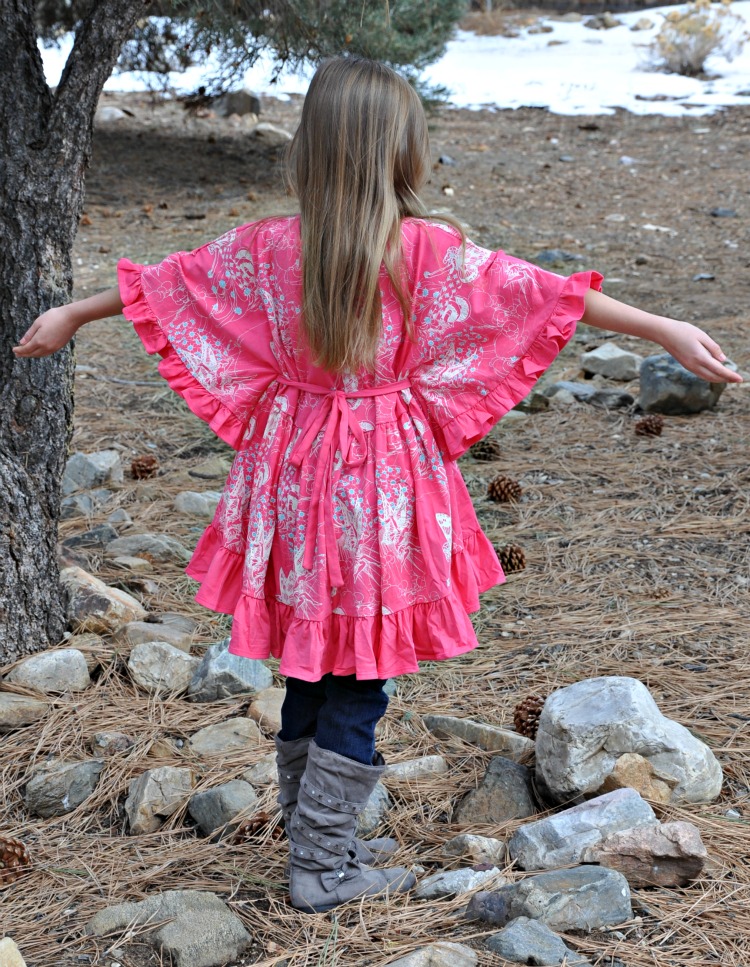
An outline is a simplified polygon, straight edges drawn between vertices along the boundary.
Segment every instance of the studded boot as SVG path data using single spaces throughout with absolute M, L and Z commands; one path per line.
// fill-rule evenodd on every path
M 278 774 L 279 794 L 277 800 L 281 808 L 285 826 L 288 830 L 290 819 L 296 807 L 300 782 L 307 763 L 308 750 L 312 737 L 305 737 L 290 741 L 281 741 L 277 733 L 274 739 L 277 753 L 276 759 Z M 355 838 L 353 847 L 361 863 L 371 866 L 386 862 L 398 850 L 398 843 L 394 838 L 382 837 L 365 841 Z M 382 765 L 382 756 L 376 754 L 381 761 L 375 764 Z
M 384 765 L 368 766 L 318 747 L 313 739 L 309 745 L 307 766 L 300 783 L 297 805 L 291 816 L 287 830 L 290 841 L 290 891 L 292 907 L 310 913 L 324 912 L 356 898 L 392 894 L 409 890 L 416 882 L 414 875 L 402 867 L 384 870 L 371 868 L 361 863 L 353 847 L 357 817 L 364 808 L 374 787 L 384 770 Z

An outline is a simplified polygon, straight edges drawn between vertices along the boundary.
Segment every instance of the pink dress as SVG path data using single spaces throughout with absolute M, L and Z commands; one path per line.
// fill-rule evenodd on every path
M 413 218 L 402 223 L 403 254 L 413 296 L 414 342 L 406 340 L 401 310 L 386 273 L 382 272 L 383 333 L 375 373 L 338 377 L 315 367 L 300 338 L 301 288 L 299 218 L 290 216 L 239 227 L 192 252 L 173 254 L 157 265 L 117 264 L 124 309 L 148 352 L 162 355 L 158 370 L 178 394 L 237 454 L 214 518 L 198 542 L 186 572 L 202 584 L 195 600 L 210 609 L 234 615 L 230 652 L 251 658 L 279 657 L 281 673 L 314 682 L 327 673 L 381 679 L 417 671 L 419 660 L 448 659 L 475 648 L 476 638 L 468 615 L 479 608 L 479 593 L 505 580 L 494 550 L 480 528 L 456 460 L 522 398 L 570 338 L 584 310 L 584 293 L 602 282 L 598 273 L 581 272 L 566 279 L 514 258 L 467 243 L 464 262 L 458 233 L 450 227 Z

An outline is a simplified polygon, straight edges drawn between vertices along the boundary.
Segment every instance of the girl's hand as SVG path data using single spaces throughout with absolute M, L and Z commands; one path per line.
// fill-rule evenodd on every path
M 742 383 L 741 375 L 723 365 L 727 358 L 717 343 L 706 333 L 694 325 L 682 321 L 664 319 L 657 340 L 683 367 L 701 378 L 710 382 Z
M 12 348 L 16 357 L 31 358 L 38 358 L 50 355 L 65 346 L 75 334 L 81 323 L 74 315 L 69 306 L 59 306 L 51 309 L 39 316 L 21 339 L 19 345 Z

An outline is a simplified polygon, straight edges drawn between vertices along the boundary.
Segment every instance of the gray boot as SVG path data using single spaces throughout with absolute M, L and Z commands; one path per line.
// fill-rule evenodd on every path
M 279 794 L 277 800 L 281 808 L 286 829 L 296 806 L 300 782 L 307 763 L 308 750 L 312 737 L 306 737 L 290 741 L 282 741 L 277 734 L 274 738 L 277 753 L 276 760 L 278 772 Z M 398 843 L 394 838 L 382 837 L 364 842 L 356 837 L 352 847 L 361 863 L 372 866 L 385 862 L 398 850 Z
M 299 788 L 298 801 L 287 828 L 291 852 L 290 875 L 290 891 L 292 906 L 307 913 L 324 912 L 356 898 L 402 892 L 410 889 L 416 882 L 414 875 L 402 867 L 387 870 L 371 869 L 360 862 L 353 848 L 354 833 L 358 815 L 364 808 L 374 787 L 384 770 L 384 766 L 368 766 L 318 747 L 313 739 L 309 746 L 307 766 Z

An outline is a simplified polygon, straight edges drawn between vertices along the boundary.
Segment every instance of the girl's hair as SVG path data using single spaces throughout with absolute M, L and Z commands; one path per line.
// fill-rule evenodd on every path
M 407 81 L 382 63 L 355 57 L 339 57 L 324 62 L 314 75 L 305 100 L 300 124 L 289 151 L 289 176 L 300 203 L 303 298 L 302 330 L 317 365 L 329 370 L 354 372 L 373 368 L 382 327 L 379 273 L 383 262 L 402 307 L 407 335 L 411 335 L 411 309 L 408 284 L 401 259 L 400 230 L 403 216 L 424 217 L 428 214 L 418 194 L 431 172 L 427 121 L 417 94 Z

